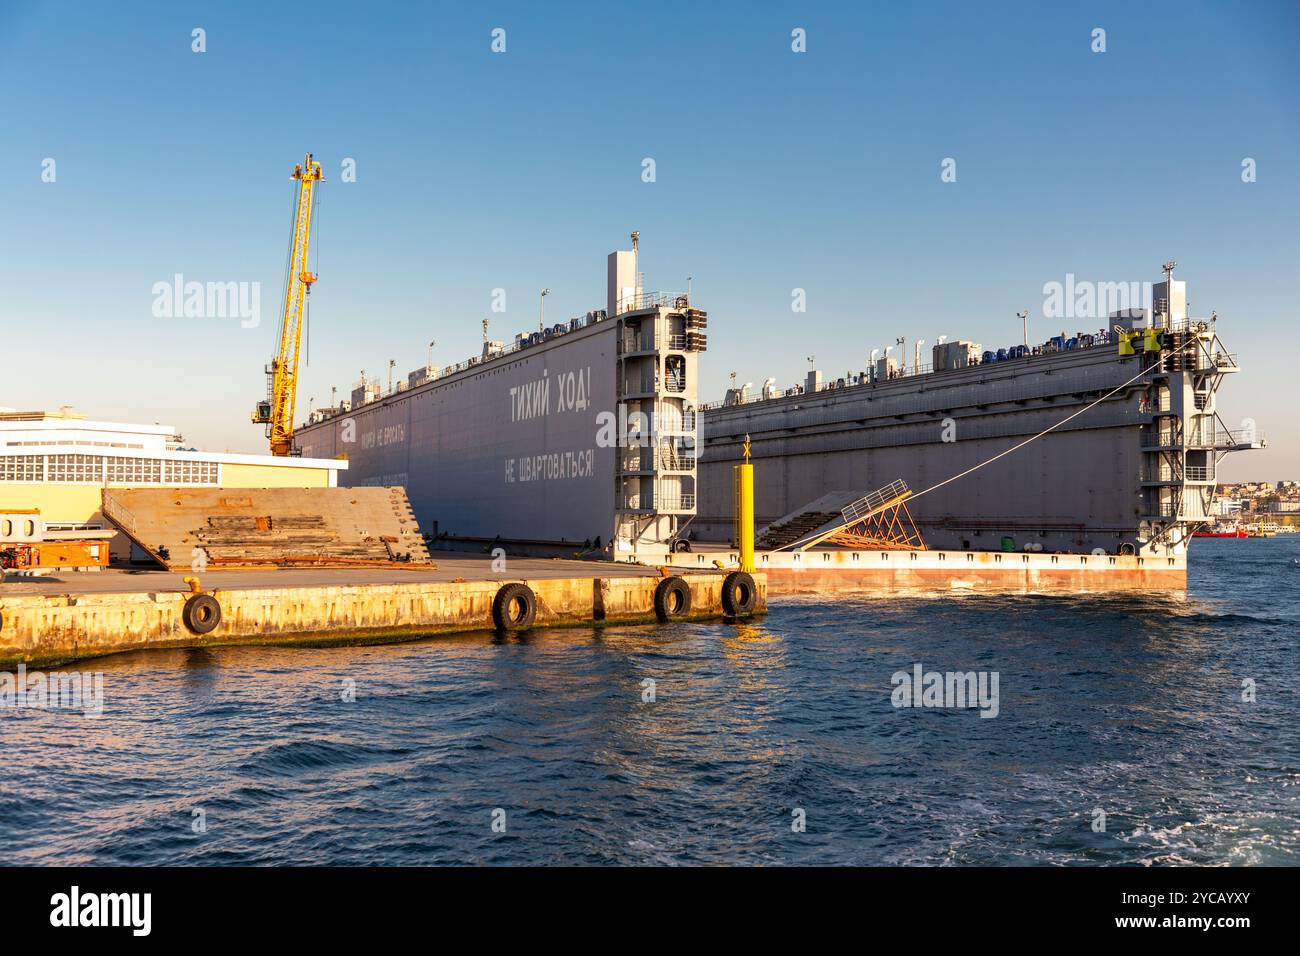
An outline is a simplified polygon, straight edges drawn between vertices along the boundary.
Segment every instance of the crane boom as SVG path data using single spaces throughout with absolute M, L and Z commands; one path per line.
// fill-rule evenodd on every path
M 304 308 L 316 276 L 307 269 L 315 182 L 324 181 L 321 166 L 308 152 L 303 163 L 295 167 L 292 178 L 298 182 L 296 209 L 291 239 L 287 285 L 278 336 L 278 352 L 266 370 L 268 378 L 268 400 L 258 403 L 252 416 L 253 423 L 265 424 L 272 455 L 285 456 L 292 454 L 293 431 Z

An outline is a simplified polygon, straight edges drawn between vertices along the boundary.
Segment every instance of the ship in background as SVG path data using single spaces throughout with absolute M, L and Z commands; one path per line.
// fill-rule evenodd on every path
M 777 394 L 770 381 L 757 398 L 734 388 L 722 404 L 699 406 L 698 361 L 706 346 L 707 315 L 684 293 L 645 293 L 634 232 L 633 249 L 609 254 L 605 308 L 501 342 L 485 339 L 481 355 L 449 368 L 420 368 L 384 392 L 363 377 L 347 401 L 313 412 L 294 437 L 298 454 L 350 461 L 339 481 L 365 485 L 403 485 L 426 535 L 453 543 L 591 547 L 617 558 L 650 560 L 734 538 L 734 469 L 748 435 L 756 473 L 756 521 L 777 525 L 829 498 L 853 499 L 899 481 L 920 494 L 909 507 L 929 549 L 1177 556 L 1179 569 L 1192 533 L 1209 523 L 1219 460 L 1228 452 L 1263 445 L 1259 436 L 1225 426 L 1215 409 L 1218 389 L 1239 367 L 1218 337 L 1216 319 L 1188 318 L 1185 285 L 1168 266 L 1150 307 L 1111 314 L 1110 329 L 990 352 L 968 341 L 940 342 L 929 366 L 899 364 L 886 354 L 865 371 L 827 383 L 814 371 L 803 386 Z M 1033 441 L 1003 459 L 996 457 L 1027 438 Z M 966 476 L 927 491 L 970 468 Z

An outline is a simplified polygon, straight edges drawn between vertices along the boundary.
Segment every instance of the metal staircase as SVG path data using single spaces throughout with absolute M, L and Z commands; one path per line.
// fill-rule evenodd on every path
M 764 550 L 782 550 L 788 548 L 804 552 L 820 544 L 830 544 L 857 549 L 886 550 L 925 550 L 926 546 L 906 506 L 906 499 L 913 494 L 904 480 L 899 479 L 843 506 L 838 512 L 824 510 L 833 496 L 825 496 L 771 525 L 761 533 L 758 544 Z

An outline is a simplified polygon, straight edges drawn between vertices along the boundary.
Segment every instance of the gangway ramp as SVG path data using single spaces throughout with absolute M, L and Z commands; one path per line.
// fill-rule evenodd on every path
M 902 479 L 898 479 L 860 498 L 843 491 L 831 492 L 774 522 L 759 533 L 758 547 L 767 550 L 808 550 L 821 544 L 831 544 L 860 549 L 884 549 L 925 550 L 925 544 L 906 506 L 906 501 L 913 493 Z

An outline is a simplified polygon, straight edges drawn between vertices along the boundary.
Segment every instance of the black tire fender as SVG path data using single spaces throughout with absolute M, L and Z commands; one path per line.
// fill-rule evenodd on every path
M 493 623 L 497 629 L 506 631 L 527 629 L 532 626 L 536 617 L 537 603 L 534 592 L 524 583 L 511 583 L 501 587 L 493 599 L 492 608 Z
M 657 619 L 662 622 L 688 615 L 691 608 L 691 590 L 686 581 L 680 576 L 672 576 L 663 579 L 657 584 L 654 594 L 654 609 Z
M 182 611 L 182 619 L 186 628 L 193 633 L 199 635 L 210 633 L 220 624 L 222 617 L 221 607 L 216 598 L 209 594 L 194 594 L 187 599 Z
M 722 583 L 721 600 L 724 612 L 728 615 L 733 616 L 751 613 L 757 605 L 757 589 L 753 578 L 747 572 L 735 571 L 728 574 Z

